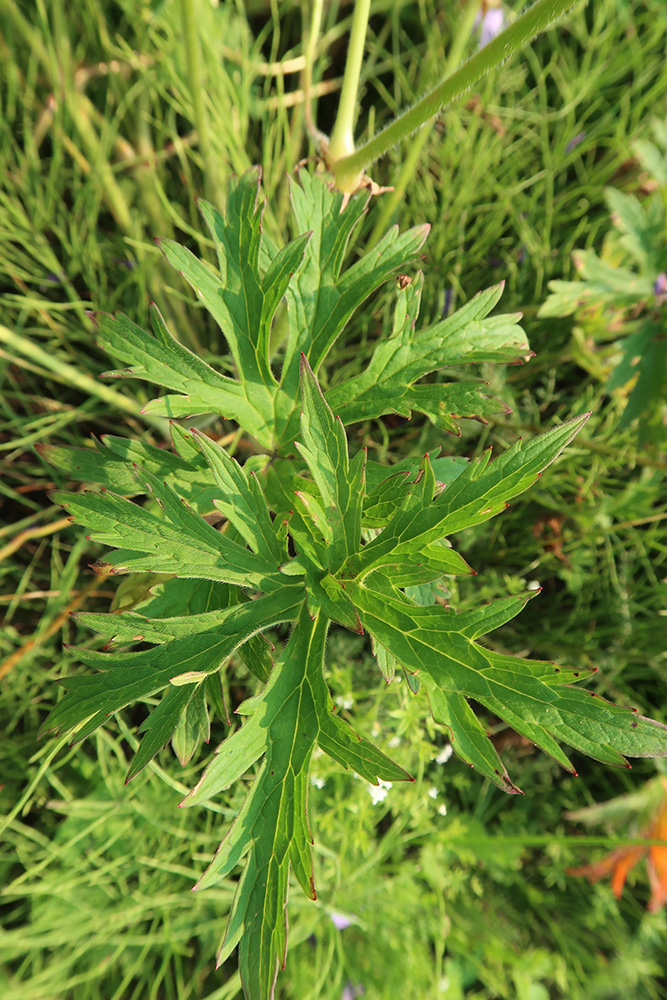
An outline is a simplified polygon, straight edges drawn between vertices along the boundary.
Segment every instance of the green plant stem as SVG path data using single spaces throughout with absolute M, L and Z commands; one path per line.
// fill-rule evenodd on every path
M 424 147 L 430 135 L 430 131 L 424 126 L 409 148 L 393 190 L 381 201 L 381 209 L 367 245 L 370 250 L 386 232 L 393 214 L 403 197 L 414 175 Z M 470 0 L 458 24 L 458 29 L 453 39 L 445 65 L 445 75 L 449 75 L 461 61 L 466 46 L 473 32 L 476 18 L 480 9 L 480 0 Z
M 358 89 L 370 9 L 370 0 L 356 0 L 355 4 L 340 101 L 329 147 L 329 153 L 334 160 L 349 158 L 349 154 L 354 153 L 354 128 L 358 99 Z
M 368 167 L 390 149 L 431 120 L 445 107 L 470 89 L 480 78 L 505 61 L 574 6 L 578 0 L 538 0 L 534 5 L 468 60 L 456 71 L 446 78 L 423 97 L 410 109 L 399 116 L 383 130 L 351 154 L 336 159 L 335 149 L 329 147 L 335 161 L 330 165 L 338 188 L 345 192 L 351 192 L 358 186 L 360 178 Z
M 210 137 L 209 121 L 204 96 L 204 83 L 201 70 L 202 60 L 197 26 L 196 7 L 197 0 L 180 0 L 181 15 L 184 34 L 187 70 L 190 88 L 190 97 L 193 107 L 195 124 L 197 129 L 199 146 L 204 164 L 206 194 L 214 201 L 217 201 L 218 186 L 216 180 L 216 167 L 212 152 Z
M 312 111 L 312 84 L 313 68 L 315 61 L 317 42 L 320 34 L 323 9 L 323 0 L 312 0 L 311 9 L 311 14 L 308 38 L 305 53 L 305 65 L 303 77 L 304 97 L 304 112 L 306 128 L 318 145 L 322 137 L 315 127 Z

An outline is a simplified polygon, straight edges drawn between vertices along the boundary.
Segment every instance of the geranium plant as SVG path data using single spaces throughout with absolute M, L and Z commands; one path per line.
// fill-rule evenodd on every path
M 111 639 L 107 651 L 81 651 L 80 660 L 97 672 L 64 678 L 65 694 L 43 730 L 73 730 L 79 742 L 127 705 L 163 694 L 139 729 L 142 738 L 127 777 L 133 779 L 170 740 L 182 761 L 209 735 L 209 708 L 221 707 L 220 673 L 236 651 L 263 687 L 236 710 L 242 722 L 222 744 L 183 805 L 202 805 L 252 772 L 247 798 L 198 888 L 206 888 L 245 862 L 220 959 L 239 943 L 245 993 L 252 998 L 270 997 L 286 944 L 286 904 L 290 870 L 311 899 L 315 894 L 307 809 L 309 763 L 315 746 L 371 782 L 411 780 L 404 769 L 338 717 L 326 686 L 325 644 L 331 624 L 370 634 L 379 669 L 387 680 L 403 668 L 414 691 L 423 684 L 435 719 L 448 728 L 455 753 L 508 793 L 518 792 L 469 702 L 472 697 L 573 772 L 562 742 L 607 763 L 624 764 L 624 757 L 667 753 L 666 728 L 571 684 L 589 673 L 497 653 L 479 640 L 515 616 L 535 592 L 508 597 L 463 613 L 428 600 L 428 588 L 447 576 L 473 572 L 449 538 L 502 512 L 512 499 L 529 488 L 583 426 L 586 414 L 491 459 L 490 453 L 470 462 L 439 455 L 384 468 L 362 450 L 351 455 L 344 425 L 389 414 L 423 413 L 444 432 L 456 429 L 457 420 L 503 410 L 484 382 L 459 376 L 462 367 L 478 361 L 517 362 L 529 352 L 516 315 L 490 315 L 502 292 L 500 286 L 481 293 L 448 318 L 417 332 L 422 273 L 399 281 L 393 331 L 379 341 L 365 371 L 322 390 L 315 375 L 354 312 L 375 288 L 416 261 L 428 229 L 391 230 L 375 249 L 348 268 L 342 266 L 350 234 L 365 210 L 370 195 L 363 190 L 346 204 L 320 177 L 304 174 L 291 186 L 296 229 L 303 234 L 279 250 L 262 237 L 258 172 L 249 172 L 230 188 L 226 218 L 207 203 L 200 206 L 218 250 L 219 274 L 176 243 L 164 241 L 161 248 L 225 331 L 233 361 L 233 375 L 218 372 L 174 340 L 154 306 L 152 335 L 122 316 L 96 315 L 98 342 L 126 367 L 109 374 L 161 384 L 169 391 L 144 406 L 144 413 L 171 418 L 172 450 L 163 450 L 139 441 L 106 436 L 93 451 L 44 447 L 43 456 L 76 478 L 103 488 L 53 496 L 96 541 L 114 549 L 98 568 L 111 574 L 154 573 L 164 577 L 137 605 L 118 614 L 79 614 L 80 621 Z M 256 444 L 243 466 L 201 430 L 183 427 L 181 419 L 210 413 L 233 419 Z M 270 334 L 276 307 L 287 296 L 288 339 L 274 358 Z M 287 623 L 292 632 L 281 650 L 274 652 L 261 633 Z M 134 653 L 126 648 L 134 641 L 149 647 Z M 423 383 L 435 371 L 445 379 Z
M 219 961 L 239 945 L 243 988 L 251 1000 L 270 998 L 286 952 L 288 887 L 292 873 L 310 898 L 316 898 L 308 808 L 309 766 L 315 747 L 371 782 L 411 780 L 407 772 L 337 714 L 327 687 L 326 638 L 332 626 L 369 634 L 380 673 L 388 680 L 401 669 L 417 697 L 425 693 L 435 720 L 447 727 L 456 754 L 505 791 L 518 791 L 469 701 L 479 703 L 573 771 L 561 743 L 608 763 L 667 753 L 667 728 L 574 685 L 590 672 L 497 653 L 480 640 L 519 613 L 534 592 L 506 597 L 459 614 L 434 599 L 441 578 L 474 572 L 449 540 L 464 528 L 488 521 L 534 483 L 586 422 L 586 413 L 492 459 L 489 452 L 471 462 L 434 452 L 386 468 L 350 442 L 344 427 L 394 414 L 422 414 L 445 434 L 457 431 L 460 418 L 482 418 L 506 409 L 482 380 L 464 374 L 471 363 L 518 363 L 530 353 L 517 315 L 495 314 L 503 287 L 489 288 L 441 322 L 419 328 L 422 273 L 416 268 L 429 226 L 389 230 L 371 251 L 346 265 L 349 243 L 371 198 L 362 175 L 380 147 L 355 152 L 337 142 L 340 128 L 325 154 L 339 189 L 323 175 L 302 172 L 291 182 L 294 240 L 279 248 L 263 233 L 259 171 L 251 171 L 229 185 L 225 215 L 205 201 L 199 206 L 218 254 L 216 269 L 173 241 L 161 240 L 161 249 L 221 328 L 229 348 L 229 364 L 222 371 L 179 344 L 154 305 L 151 334 L 124 316 L 94 315 L 98 343 L 123 366 L 109 377 L 142 379 L 167 391 L 144 406 L 146 416 L 170 419 L 171 449 L 110 435 L 89 449 L 42 448 L 43 455 L 73 478 L 98 488 L 53 496 L 95 540 L 113 550 L 97 566 L 108 574 L 154 574 L 150 586 L 119 613 L 80 613 L 80 622 L 109 638 L 104 651 L 81 650 L 78 658 L 95 672 L 64 678 L 66 693 L 44 725 L 44 732 L 69 731 L 80 742 L 127 705 L 150 702 L 127 778 L 133 779 L 169 741 L 183 762 L 209 737 L 209 711 L 228 719 L 220 679 L 232 655 L 241 657 L 258 692 L 237 707 L 235 725 L 182 805 L 201 807 L 238 782 L 247 782 L 247 796 L 197 888 L 204 889 L 243 865 Z M 327 358 L 355 313 L 370 295 L 393 277 L 398 277 L 393 328 L 379 337 L 367 367 L 352 376 L 327 370 Z M 485 56 L 449 91 L 451 97 L 568 7 L 570 3 L 542 0 L 483 49 Z M 242 463 L 202 429 L 202 414 L 232 420 L 251 444 Z M 276 317 L 285 300 L 287 316 L 278 336 Z

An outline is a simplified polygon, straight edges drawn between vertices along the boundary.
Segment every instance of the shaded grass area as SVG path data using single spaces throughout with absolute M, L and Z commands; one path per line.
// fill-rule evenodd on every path
M 96 348 L 86 309 L 123 310 L 144 325 L 151 296 L 183 342 L 214 359 L 225 343 L 163 260 L 151 237 L 170 236 L 209 256 L 196 207 L 197 195 L 221 202 L 228 177 L 259 161 L 270 200 L 264 224 L 276 239 L 286 236 L 289 170 L 311 151 L 304 132 L 303 26 L 295 4 L 198 5 L 209 146 L 202 149 L 178 6 L 88 0 L 73 11 L 60 0 L 34 7 L 8 0 L 0 14 L 1 95 L 0 136 L 0 574 L 3 813 L 0 979 L 3 996 L 23 1000 L 45 996 L 104 997 L 236 997 L 240 989 L 232 961 L 216 974 L 213 961 L 234 887 L 230 882 L 200 896 L 188 892 L 216 847 L 234 802 L 221 803 L 219 813 L 175 809 L 201 765 L 181 773 L 167 750 L 149 773 L 124 789 L 127 752 L 142 716 L 131 713 L 73 752 L 35 741 L 38 727 L 58 695 L 56 678 L 79 667 L 61 642 L 92 641 L 67 614 L 78 605 L 107 611 L 113 586 L 87 569 L 99 553 L 48 504 L 47 489 L 66 486 L 33 450 L 43 442 L 80 444 L 83 435 L 111 431 L 163 441 L 163 428 L 138 419 L 145 392 L 139 383 L 97 381 L 110 361 Z M 537 358 L 520 368 L 482 372 L 515 412 L 502 423 L 467 426 L 444 450 L 470 454 L 593 408 L 584 448 L 580 441 L 505 515 L 459 539 L 458 546 L 481 575 L 452 593 L 458 607 L 539 581 L 544 590 L 515 623 L 492 637 L 500 649 L 601 668 L 595 690 L 665 719 L 660 587 L 665 576 L 664 463 L 614 432 L 621 406 L 570 362 L 568 324 L 535 319 L 549 278 L 568 276 L 574 246 L 598 246 L 607 225 L 602 187 L 639 188 L 643 180 L 629 154 L 630 142 L 647 131 L 649 116 L 667 114 L 666 17 L 663 3 L 602 0 L 579 12 L 498 73 L 432 129 L 400 207 L 400 227 L 430 220 L 423 316 L 428 320 L 497 280 L 507 279 L 503 310 L 522 309 Z M 488 720 L 525 798 L 509 800 L 452 760 L 444 768 L 431 760 L 445 736 L 425 722 L 425 700 L 375 677 L 358 639 L 334 633 L 333 695 L 354 696 L 355 725 L 401 742 L 391 750 L 418 778 L 375 807 L 364 784 L 321 763 L 324 787 L 310 790 L 321 896 L 317 907 L 292 894 L 290 957 L 280 996 L 339 999 L 346 984 L 364 984 L 367 997 L 565 998 L 666 997 L 664 916 L 644 914 L 648 891 L 642 875 L 618 905 L 605 885 L 592 888 L 565 876 L 565 868 L 602 848 L 594 838 L 577 845 L 563 812 L 634 789 L 656 769 L 640 761 L 629 774 L 586 763 L 578 782 Z M 375 3 L 358 134 L 369 134 L 432 82 L 451 40 L 455 3 Z M 351 8 L 334 3 L 327 7 L 314 80 L 320 127 L 329 128 L 339 84 Z M 414 421 L 357 426 L 354 434 L 388 461 L 444 443 L 440 435 Z M 359 366 L 390 318 L 391 288 L 370 302 L 334 361 Z M 407 159 L 400 149 L 378 168 L 377 180 L 396 184 Z M 382 201 L 372 207 L 357 244 L 372 240 Z M 344 931 L 335 929 L 331 911 L 355 918 Z

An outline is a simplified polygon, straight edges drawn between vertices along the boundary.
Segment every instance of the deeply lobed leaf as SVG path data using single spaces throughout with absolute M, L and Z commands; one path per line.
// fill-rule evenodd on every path
M 458 433 L 457 417 L 481 417 L 509 410 L 504 404 L 484 392 L 485 384 L 481 382 L 453 382 L 416 385 L 417 381 L 434 371 L 477 361 L 517 362 L 530 352 L 524 334 L 517 322 L 520 316 L 486 317 L 501 297 L 503 286 L 499 285 L 479 294 L 450 317 L 417 334 L 416 329 L 424 274 L 420 273 L 398 293 L 392 336 L 380 341 L 368 365 L 362 373 L 337 385 L 327 393 L 327 402 L 346 424 L 359 420 L 376 418 L 388 413 L 409 417 L 413 410 L 424 413 L 438 426 Z
M 101 343 L 130 367 L 116 374 L 160 383 L 171 392 L 146 407 L 152 413 L 177 416 L 215 412 L 235 420 L 260 450 L 243 464 L 200 430 L 172 425 L 173 451 L 109 436 L 89 450 L 43 449 L 43 455 L 75 478 L 99 483 L 103 491 L 54 495 L 97 541 L 116 550 L 105 560 L 115 573 L 146 574 L 120 614 L 80 614 L 80 621 L 110 638 L 105 651 L 82 649 L 80 659 L 97 673 L 64 679 L 65 694 L 45 724 L 45 730 L 72 730 L 80 741 L 126 705 L 163 695 L 138 728 L 141 740 L 127 780 L 139 773 L 169 741 L 183 764 L 209 736 L 209 709 L 229 724 L 220 678 L 231 656 L 242 658 L 258 687 L 236 710 L 243 722 L 223 741 L 183 806 L 203 805 L 248 774 L 248 795 L 197 888 L 211 886 L 245 861 L 219 961 L 238 945 L 245 993 L 250 1000 L 269 1000 L 285 957 L 287 896 L 291 872 L 311 899 L 315 896 L 307 807 L 309 763 L 315 746 L 369 782 L 409 780 L 409 774 L 336 715 L 325 679 L 325 640 L 332 621 L 370 635 L 378 667 L 388 680 L 401 667 L 413 694 L 425 689 L 434 718 L 448 729 L 460 757 L 508 793 L 518 792 L 470 703 L 472 698 L 572 770 L 561 742 L 608 763 L 623 764 L 625 755 L 666 755 L 667 729 L 572 685 L 585 676 L 550 663 L 502 655 L 479 641 L 519 613 L 532 594 L 513 596 L 459 614 L 445 605 L 442 577 L 473 572 L 448 537 L 491 518 L 533 483 L 583 426 L 585 415 L 511 448 L 494 460 L 427 455 L 384 468 L 360 450 L 351 456 L 343 423 L 418 410 L 443 429 L 456 430 L 457 415 L 483 417 L 499 408 L 480 381 L 441 381 L 441 370 L 479 361 L 516 362 L 529 352 L 515 316 L 490 316 L 502 289 L 486 290 L 448 319 L 416 334 L 422 276 L 400 284 L 393 333 L 379 340 L 366 370 L 322 392 L 315 373 L 355 310 L 379 285 L 418 257 L 428 227 L 391 231 L 375 249 L 346 268 L 345 259 L 369 198 L 362 192 L 345 204 L 320 178 L 302 174 L 291 190 L 298 238 L 280 250 L 262 234 L 257 171 L 231 184 L 226 214 L 201 203 L 218 256 L 218 271 L 171 242 L 162 247 L 225 333 L 233 364 L 224 375 L 175 341 L 155 310 L 152 336 L 122 317 L 98 319 Z M 287 341 L 272 346 L 272 325 L 282 298 L 287 298 Z M 275 664 L 263 632 L 277 626 L 285 639 Z M 136 641 L 151 647 L 132 652 L 123 647 Z

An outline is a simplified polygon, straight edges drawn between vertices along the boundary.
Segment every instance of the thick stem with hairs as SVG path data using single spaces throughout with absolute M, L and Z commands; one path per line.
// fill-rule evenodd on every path
M 400 115 L 382 131 L 351 153 L 343 153 L 351 144 L 350 122 L 353 99 L 347 94 L 341 97 L 341 109 L 346 109 L 340 129 L 338 119 L 330 147 L 330 168 L 334 175 L 337 187 L 347 194 L 355 190 L 368 167 L 392 148 L 431 120 L 445 107 L 462 96 L 483 76 L 508 59 L 572 8 L 579 0 L 537 0 L 537 2 L 454 72 L 443 80 L 424 96 L 410 109 Z M 348 59 L 358 60 L 358 52 L 352 50 L 352 37 Z M 367 7 L 367 0 L 357 4 L 358 8 Z M 353 33 L 358 14 L 355 8 Z M 358 81 L 360 63 L 355 75 Z M 345 81 L 349 77 L 346 66 Z

